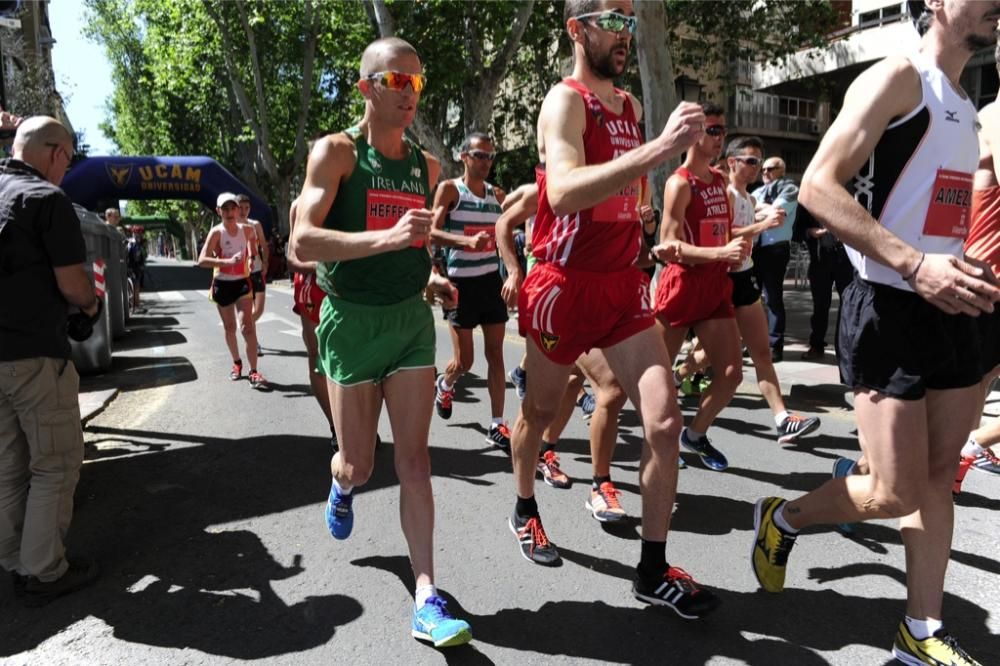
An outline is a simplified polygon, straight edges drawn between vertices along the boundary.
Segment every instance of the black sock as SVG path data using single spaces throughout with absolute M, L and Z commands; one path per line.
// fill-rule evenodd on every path
M 540 452 L 540 457 L 544 456 L 544 454 L 550 451 L 554 451 L 556 447 L 556 443 L 550 443 L 543 440 L 542 444 L 542 448 Z
M 602 483 L 608 482 L 612 481 L 610 476 L 593 476 L 592 488 L 596 490 L 599 489 Z
M 242 366 L 242 360 L 240 359 L 234 359 L 233 362 L 236 365 Z
M 257 372 L 256 368 L 251 368 L 250 371 L 251 374 Z
M 638 569 L 640 575 L 650 578 L 661 577 L 667 569 L 667 563 L 665 557 L 665 541 L 651 541 L 643 539 L 641 545 L 641 557 Z
M 515 510 L 515 514 L 519 522 L 524 522 L 528 519 L 534 517 L 539 517 L 537 503 L 534 496 L 527 498 L 523 498 L 518 495 Z

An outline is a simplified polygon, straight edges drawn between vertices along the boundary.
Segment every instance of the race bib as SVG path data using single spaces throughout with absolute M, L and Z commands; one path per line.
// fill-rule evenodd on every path
M 484 232 L 489 235 L 489 239 L 486 245 L 479 251 L 486 252 L 496 252 L 496 247 L 495 226 L 486 224 L 479 225 L 477 224 L 466 224 L 463 231 L 464 235 L 468 237 L 475 236 L 480 233 Z
M 409 209 L 425 208 L 426 200 L 424 196 L 418 194 L 388 190 L 368 190 L 366 205 L 366 231 L 378 231 L 392 228 Z M 423 241 L 416 241 L 410 245 L 415 248 L 423 247 Z
M 700 222 L 699 234 L 700 246 L 705 247 L 721 247 L 726 245 L 728 241 L 729 223 L 728 218 L 708 218 Z
M 638 180 L 626 187 L 621 191 L 598 204 L 593 209 L 592 220 L 599 222 L 634 222 L 639 220 L 638 209 L 640 181 Z
M 923 235 L 966 239 L 968 234 L 971 212 L 973 175 L 968 173 L 939 169 L 933 186 L 923 231 Z

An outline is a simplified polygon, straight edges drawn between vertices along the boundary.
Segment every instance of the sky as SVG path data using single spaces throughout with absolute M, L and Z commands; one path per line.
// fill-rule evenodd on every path
M 103 136 L 98 126 L 106 117 L 105 102 L 112 95 L 111 68 L 106 58 L 102 47 L 88 39 L 83 33 L 85 26 L 84 6 L 82 0 L 56 0 L 49 4 L 49 18 L 52 35 L 56 42 L 53 47 L 52 54 L 56 88 L 63 97 L 68 117 L 75 131 L 83 133 L 85 142 L 91 146 L 90 155 L 95 156 L 115 154 L 113 144 Z

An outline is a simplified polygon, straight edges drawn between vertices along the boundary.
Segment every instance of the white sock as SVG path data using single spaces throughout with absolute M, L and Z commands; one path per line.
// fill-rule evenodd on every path
M 976 441 L 974 438 L 970 437 L 967 442 L 963 447 L 960 454 L 964 457 L 977 457 L 983 453 L 985 449 L 980 445 Z
M 695 431 L 689 428 L 685 428 L 687 435 L 688 441 L 697 441 L 704 437 L 706 433 Z
M 777 426 L 781 426 L 784 421 L 788 418 L 790 414 L 787 410 L 784 410 L 774 416 L 774 420 Z
M 343 495 L 352 493 L 353 486 L 341 486 L 338 482 L 334 476 L 333 480 L 333 484 L 337 489 L 339 493 Z
M 916 640 L 923 640 L 930 637 L 937 631 L 943 627 L 943 622 L 939 620 L 929 619 L 921 620 L 906 616 L 905 621 L 907 628 Z
M 503 417 L 493 417 L 491 423 L 493 425 L 497 425 L 497 426 L 504 423 L 504 421 Z
M 424 605 L 431 596 L 437 596 L 437 588 L 433 585 L 419 586 L 415 591 L 415 606 L 419 609 Z
M 446 380 L 444 375 L 442 374 L 439 379 L 438 384 L 441 389 L 445 391 L 450 391 L 453 389 L 453 385 L 449 385 Z
M 776 510 L 773 515 L 775 524 L 784 532 L 791 534 L 797 534 L 799 531 L 788 524 L 784 516 L 784 511 L 786 504 L 784 504 Z

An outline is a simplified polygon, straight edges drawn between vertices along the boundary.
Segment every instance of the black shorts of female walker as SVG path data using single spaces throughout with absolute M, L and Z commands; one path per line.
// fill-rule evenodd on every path
M 963 388 L 978 384 L 983 374 L 980 351 L 980 334 L 975 318 L 965 315 L 948 315 L 914 293 L 863 280 L 856 276 L 844 291 L 839 328 L 839 356 L 841 381 L 849 387 L 871 389 L 888 396 L 904 400 L 918 400 L 924 397 L 927 389 L 940 390 Z
M 233 304 L 240 299 L 251 295 L 252 291 L 249 279 L 229 280 L 214 279 L 211 286 L 210 299 L 221 307 L 227 307 Z
M 445 311 L 445 316 L 454 328 L 474 328 L 481 325 L 504 324 L 508 319 L 508 312 L 500 292 L 503 282 L 498 272 L 494 271 L 481 276 L 467 277 L 452 277 L 448 279 L 457 287 L 459 296 L 457 308 Z
M 750 306 L 758 302 L 761 297 L 761 291 L 757 285 L 752 268 L 744 271 L 734 272 L 728 273 L 733 285 L 732 302 L 735 308 Z

